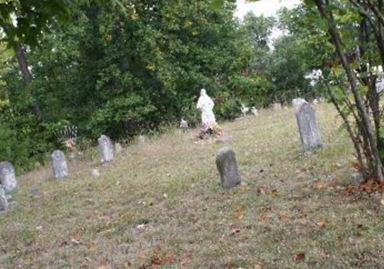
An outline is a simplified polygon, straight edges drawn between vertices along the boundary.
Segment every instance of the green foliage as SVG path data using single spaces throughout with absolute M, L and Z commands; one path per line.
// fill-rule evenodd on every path
M 195 106 L 200 89 L 204 87 L 217 102 L 216 108 L 219 119 L 235 117 L 239 112 L 239 100 L 251 97 L 254 104 L 263 104 L 257 93 L 261 86 L 259 80 L 244 73 L 252 52 L 232 16 L 235 4 L 228 2 L 219 8 L 211 8 L 211 1 L 132 1 L 124 0 L 105 5 L 102 0 L 90 3 L 70 2 L 69 20 L 64 25 L 54 19 L 47 25 L 50 30 L 36 36 L 37 45 L 27 52 L 27 58 L 33 74 L 33 81 L 25 91 L 14 60 L 6 64 L 8 68 L 1 79 L 8 106 L 3 115 L 7 128 L 0 143 L 5 143 L 12 149 L 18 141 L 26 152 L 19 152 L 20 160 L 26 160 L 30 164 L 16 163 L 27 168 L 37 160 L 43 160 L 47 153 L 61 145 L 55 134 L 66 124 L 78 126 L 80 141 L 94 141 L 102 132 L 116 140 L 157 129 L 170 123 L 176 124 L 182 117 L 196 125 L 201 120 Z M 42 118 L 37 118 L 31 113 L 34 101 L 38 102 L 42 111 Z M 9 150 L 0 158 L 17 162 Z M 12 133 L 17 133 L 17 139 L 11 141 Z M 56 17 L 48 8 L 47 12 Z

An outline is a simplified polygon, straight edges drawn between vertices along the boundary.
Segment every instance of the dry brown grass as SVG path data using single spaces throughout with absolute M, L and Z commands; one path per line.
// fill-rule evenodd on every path
M 260 116 L 221 125 L 226 133 L 236 138 L 231 146 L 236 152 L 241 173 L 249 185 L 224 192 L 220 187 L 215 164 L 215 154 L 221 146 L 211 141 L 193 143 L 197 130 L 182 134 L 176 131 L 150 139 L 145 146 L 132 145 L 124 150 L 114 164 L 100 168 L 101 178 L 91 178 L 91 169 L 98 166 L 98 159 L 95 152 L 91 152 L 92 161 L 71 162 L 72 177 L 64 182 L 53 181 L 49 167 L 20 177 L 20 189 L 10 212 L 0 216 L 0 268 L 250 268 L 384 268 L 383 211 L 371 196 L 364 195 L 357 200 L 344 194 L 343 187 L 349 178 L 352 147 L 345 133 L 338 130 L 339 123 L 331 106 L 325 104 L 317 106 L 318 115 L 325 147 L 314 155 L 302 156 L 293 109 L 277 111 L 261 111 Z

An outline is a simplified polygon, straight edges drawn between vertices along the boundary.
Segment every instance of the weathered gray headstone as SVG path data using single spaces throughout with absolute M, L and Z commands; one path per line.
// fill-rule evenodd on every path
M 146 137 L 143 135 L 139 135 L 138 138 L 138 145 L 142 146 L 145 145 L 146 141 Z
M 317 123 L 315 110 L 307 103 L 303 103 L 296 111 L 296 117 L 299 130 L 302 143 L 305 151 L 310 151 L 322 147 L 320 132 Z
M 14 169 L 11 163 L 9 162 L 1 162 L 0 165 L 0 184 L 4 189 L 5 193 L 8 194 L 17 188 L 17 183 Z
M 179 126 L 179 128 L 183 130 L 185 132 L 188 130 L 189 126 L 187 121 L 183 119 L 181 119 Z
M 7 211 L 8 209 L 8 203 L 6 195 L 4 190 L 2 186 L 0 186 L 0 212 L 3 211 Z
M 231 188 L 237 186 L 241 184 L 241 179 L 240 175 L 238 171 L 237 163 L 235 153 L 234 151 L 226 147 L 225 147 L 221 149 L 220 149 L 216 157 L 216 163 L 220 176 L 221 184 L 223 188 Z
M 54 176 L 57 179 L 63 179 L 69 176 L 68 168 L 66 158 L 64 152 L 63 152 L 60 150 L 56 150 L 52 153 L 51 157 L 52 165 Z
M 108 136 L 104 135 L 101 135 L 99 139 L 98 138 L 99 150 L 101 157 L 101 161 L 102 163 L 111 162 L 114 160 L 114 148 L 113 144 L 111 140 Z

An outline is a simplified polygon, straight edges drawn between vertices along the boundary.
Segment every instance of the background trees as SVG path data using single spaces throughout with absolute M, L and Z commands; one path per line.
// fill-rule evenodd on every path
M 8 13 L 7 21 L 2 17 L 1 25 L 5 31 L 10 22 L 10 14 L 17 14 L 17 21 L 30 20 L 24 24 L 18 24 L 20 33 L 16 28 L 6 34 L 2 44 L 14 49 L 16 57 L 3 59 L 8 69 L 2 73 L 1 91 L 6 105 L 1 107 L 1 120 L 4 132 L 1 146 L 11 150 L 2 150 L 1 158 L 13 161 L 17 167 L 32 167 L 36 161 L 42 162 L 47 152 L 60 145 L 57 133 L 66 125 L 78 125 L 80 139 L 85 142 L 105 133 L 116 139 L 124 138 L 158 128 L 161 124 L 178 121 L 182 116 L 193 122 L 198 120 L 194 106 L 200 87 L 205 87 L 216 100 L 218 117 L 229 118 L 238 114 L 239 93 L 246 92 L 251 96 L 258 81 L 243 74 L 252 52 L 232 16 L 234 4 L 228 3 L 219 8 L 213 8 L 210 1 L 131 1 L 125 0 L 106 4 L 102 1 L 80 2 L 69 1 L 57 11 L 50 10 L 51 3 L 44 9 L 44 3 L 30 2 L 26 10 L 20 9 L 26 1 L 9 2 L 9 6 L 1 6 L 2 14 Z M 17 52 L 21 43 L 25 63 L 21 65 Z M 41 23 L 35 24 L 31 12 L 40 19 L 44 17 Z M 48 14 L 39 15 L 40 7 Z
M 367 177 L 382 179 L 382 164 L 384 157 L 384 139 L 382 135 L 382 110 L 376 88 L 378 66 L 384 64 L 383 3 L 369 0 L 310 0 L 293 10 L 282 10 L 277 19 L 247 15 L 241 23 L 233 19 L 234 1 L 152 1 L 126 0 L 102 1 L 34 1 L 12 0 L 0 4 L 1 45 L 0 50 L 0 158 L 13 161 L 18 168 L 29 169 L 37 162 L 43 162 L 47 153 L 59 146 L 58 132 L 66 125 L 77 125 L 79 132 L 79 140 L 85 143 L 104 133 L 115 139 L 127 138 L 140 133 L 158 129 L 161 125 L 178 121 L 182 116 L 193 123 L 199 122 L 194 105 L 200 88 L 205 87 L 216 100 L 216 112 L 221 119 L 232 118 L 239 114 L 240 103 L 260 107 L 276 102 L 290 103 L 291 99 L 300 96 L 308 99 L 327 95 L 337 108 L 355 145 L 357 161 Z M 321 70 L 322 76 L 316 81 L 307 76 L 314 70 Z M 277 27 L 285 33 L 274 40 L 270 39 Z

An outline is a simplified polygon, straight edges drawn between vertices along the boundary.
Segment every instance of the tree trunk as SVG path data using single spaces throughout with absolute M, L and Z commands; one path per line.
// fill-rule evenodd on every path
M 367 111 L 362 98 L 359 92 L 357 84 L 357 79 L 352 69 L 349 64 L 347 57 L 343 49 L 343 46 L 333 18 L 332 12 L 330 11 L 329 7 L 324 7 L 324 2 L 321 0 L 314 0 L 322 17 L 326 20 L 329 34 L 330 34 L 335 47 L 347 76 L 350 86 L 350 88 L 355 100 L 357 109 L 361 118 L 362 127 L 366 133 L 368 142 L 369 142 L 370 150 L 372 152 L 374 161 L 374 168 L 373 175 L 377 181 L 384 182 L 383 167 L 377 146 L 376 140 L 374 136 L 371 122 Z
M 16 57 L 18 62 L 22 77 L 25 87 L 28 87 L 32 82 L 33 78 L 31 73 L 28 67 L 28 65 L 26 57 L 25 48 L 20 44 L 15 45 Z M 36 97 L 37 96 L 33 96 L 34 101 L 33 108 L 34 113 L 40 120 L 42 116 L 42 114 L 39 103 Z
M 32 83 L 33 79 L 32 75 L 29 69 L 27 60 L 26 55 L 25 48 L 22 44 L 18 43 L 14 43 L 13 48 L 15 52 L 19 67 L 25 87 L 28 90 L 30 84 Z M 31 94 L 34 100 L 33 107 L 33 112 L 40 120 L 42 117 L 42 113 L 38 100 L 38 99 L 31 91 Z M 7 34 L 11 29 L 14 26 L 7 24 L 9 25 L 3 25 L 4 32 Z

